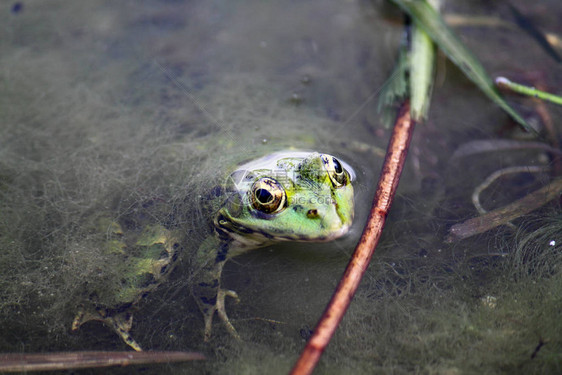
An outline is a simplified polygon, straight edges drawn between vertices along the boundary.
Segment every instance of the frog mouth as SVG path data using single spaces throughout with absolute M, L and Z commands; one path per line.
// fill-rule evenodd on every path
M 350 228 L 350 224 L 345 224 L 347 225 L 344 225 L 340 228 L 336 230 L 330 232 L 330 234 L 325 237 L 319 237 L 319 239 L 315 239 L 311 241 L 318 242 L 326 242 L 334 240 L 339 238 L 342 237 L 347 234 Z
M 329 242 L 337 239 L 347 234 L 350 228 L 350 224 L 346 224 L 336 229 L 331 230 L 325 234 L 314 235 L 308 234 L 295 233 L 279 234 L 272 235 L 268 234 L 265 237 L 264 234 L 259 231 L 255 231 L 254 234 L 267 238 L 272 242 L 283 242 L 287 241 L 308 242 Z
M 351 226 L 350 224 L 343 224 L 334 229 L 333 227 L 321 234 L 314 235 L 302 233 L 270 233 L 258 228 L 243 226 L 232 221 L 223 221 L 218 230 L 224 234 L 238 242 L 247 246 L 255 246 L 259 247 L 278 242 L 292 241 L 303 242 L 328 242 L 339 238 L 347 234 Z
M 312 235 L 303 235 L 292 238 L 292 240 L 302 242 L 329 242 L 337 239 L 347 234 L 350 228 L 350 224 L 345 224 L 337 229 L 333 229 L 324 235 L 310 236 Z

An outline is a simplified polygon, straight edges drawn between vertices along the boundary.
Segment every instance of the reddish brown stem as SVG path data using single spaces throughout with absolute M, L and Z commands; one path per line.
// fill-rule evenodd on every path
M 408 149 L 415 125 L 410 116 L 410 107 L 407 101 L 400 110 L 396 120 L 379 180 L 372 207 L 367 223 L 360 240 L 341 280 L 324 313 L 316 327 L 312 336 L 305 347 L 300 357 L 292 369 L 291 374 L 298 375 L 311 374 L 344 315 L 356 291 L 363 275 L 366 270 L 382 232 L 385 221 L 398 185 L 399 180 L 407 154 Z

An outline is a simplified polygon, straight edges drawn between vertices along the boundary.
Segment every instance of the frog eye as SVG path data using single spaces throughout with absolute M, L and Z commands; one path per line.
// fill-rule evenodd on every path
M 332 156 L 323 154 L 321 157 L 323 164 L 334 187 L 338 188 L 346 185 L 348 180 L 347 173 L 339 161 L 339 160 Z
M 262 212 L 270 214 L 279 212 L 284 209 L 286 201 L 286 194 L 283 188 L 275 179 L 264 177 L 256 181 L 253 185 L 250 191 L 250 197 L 253 208 Z

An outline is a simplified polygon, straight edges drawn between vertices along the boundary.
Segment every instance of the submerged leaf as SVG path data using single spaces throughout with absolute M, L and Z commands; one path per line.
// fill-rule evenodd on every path
M 483 66 L 461 42 L 450 28 L 445 23 L 438 12 L 424 0 L 415 1 L 413 0 L 392 0 L 398 5 L 421 27 L 426 31 L 433 40 L 452 62 L 456 64 L 470 80 L 471 80 L 491 99 L 512 117 L 516 121 L 528 131 L 537 133 L 514 109 L 509 106 L 496 90 L 493 82 L 486 72 Z

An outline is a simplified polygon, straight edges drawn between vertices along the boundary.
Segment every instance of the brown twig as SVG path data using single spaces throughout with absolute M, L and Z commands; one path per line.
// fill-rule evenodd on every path
M 531 193 L 524 197 L 496 210 L 491 211 L 484 215 L 467 220 L 465 222 L 453 225 L 450 229 L 448 236 L 445 241 L 449 243 L 467 238 L 474 235 L 485 232 L 498 226 L 509 222 L 542 206 L 562 194 L 562 179 L 558 179 L 553 181 L 549 184 Z
M 341 280 L 324 313 L 316 327 L 312 336 L 305 347 L 300 357 L 292 369 L 291 374 L 298 375 L 310 374 L 314 369 L 349 305 L 374 252 L 376 246 L 380 238 L 385 221 L 397 188 L 415 125 L 410 116 L 410 107 L 407 101 L 400 110 L 396 120 L 379 180 L 372 207 L 367 223 L 360 240 Z
M 0 354 L 0 372 L 20 372 L 41 371 L 64 370 L 71 369 L 134 365 L 191 361 L 206 359 L 201 353 L 187 352 L 177 352 L 155 351 L 135 352 L 131 351 L 119 352 L 91 351 L 79 352 L 41 353 L 26 354 L 28 353 L 18 353 Z

